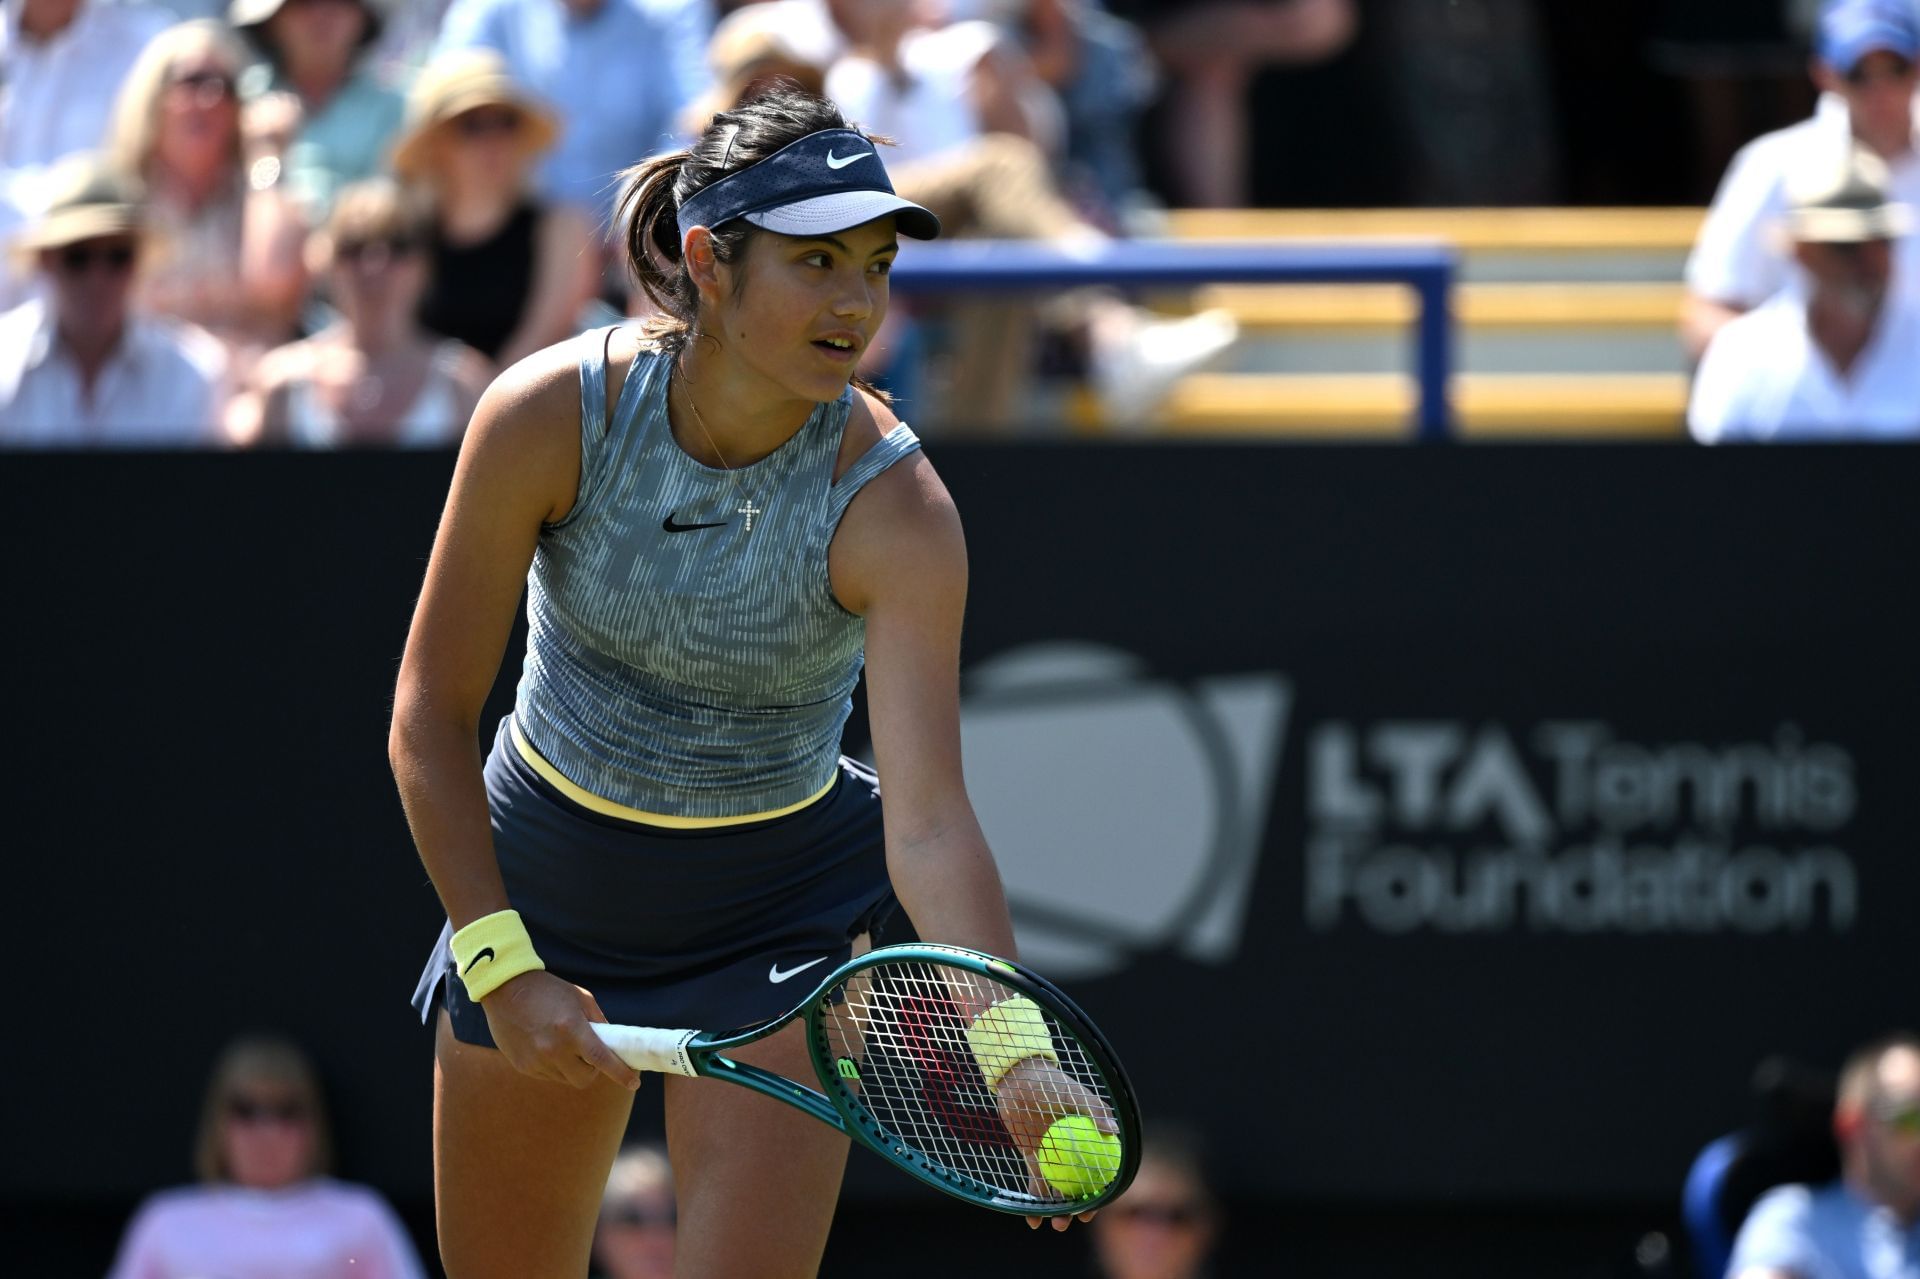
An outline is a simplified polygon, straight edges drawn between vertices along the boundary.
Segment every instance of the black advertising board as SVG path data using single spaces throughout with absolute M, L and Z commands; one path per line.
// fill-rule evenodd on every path
M 1746 1073 L 1770 1050 L 1830 1064 L 1857 1039 L 1913 1019 L 1910 903 L 1920 899 L 1913 723 L 1918 454 L 1899 450 L 1438 449 L 935 445 L 929 447 L 965 515 L 973 563 L 962 706 L 970 788 L 1002 862 L 1027 958 L 1077 995 L 1129 1060 L 1149 1115 L 1186 1117 L 1213 1133 L 1237 1194 L 1351 1202 L 1647 1202 L 1672 1197 L 1694 1150 L 1744 1117 Z M 7 766 L 19 953 L 56 958 L 24 991 L 23 1023 L 75 1038 L 11 1056 L 4 1184 L 46 1196 L 128 1195 L 179 1179 L 206 1067 L 221 1038 L 249 1026 L 286 1027 L 317 1046 L 337 1096 L 352 1171 L 410 1196 L 428 1179 L 427 1040 L 405 1003 L 438 916 L 386 776 L 385 729 L 392 679 L 451 464 L 443 456 L 9 457 L 0 460 L 10 570 L 5 647 L 14 730 Z M 851 1194 L 887 1194 L 893 1183 L 861 1176 Z

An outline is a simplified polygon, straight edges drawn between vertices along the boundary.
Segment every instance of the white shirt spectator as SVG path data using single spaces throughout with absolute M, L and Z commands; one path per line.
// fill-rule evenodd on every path
M 412 1245 L 387 1203 L 370 1189 L 319 1177 L 278 1191 L 229 1186 L 184 1188 L 160 1193 L 146 1202 L 130 1226 L 109 1279 L 169 1279 L 173 1276 L 204 1275 L 238 1279 L 422 1279 L 423 1273 Z
M 176 21 L 172 11 L 144 4 L 83 0 L 69 26 L 44 43 L 24 37 L 20 28 L 22 0 L 7 0 L 0 29 L 0 65 L 6 70 L 0 85 L 0 165 L 11 180 L 16 172 L 38 170 L 75 151 L 90 150 L 101 146 L 119 88 L 140 52 L 155 34 Z
M 0 316 L 0 447 L 111 447 L 156 448 L 204 446 L 219 442 L 216 428 L 226 367 L 224 351 L 218 340 L 191 325 L 153 317 L 130 316 L 120 345 L 86 394 L 76 362 L 57 337 L 51 315 L 44 301 L 36 298 Z
M 1851 145 L 1849 114 L 1843 100 L 1827 94 L 1811 119 L 1753 140 L 1736 155 L 1720 185 L 1686 266 L 1685 279 L 1690 292 L 1700 297 L 1745 308 L 1756 307 L 1788 284 L 1790 259 L 1773 232 L 1787 207 L 1785 186 L 1789 172 L 1818 163 L 1820 153 Z M 1920 156 L 1911 150 L 1888 163 L 1890 199 L 1920 209 Z M 1911 239 L 1895 247 L 1895 289 L 1920 295 L 1920 244 Z M 1920 106 L 1916 109 L 1916 130 L 1920 132 Z
M 899 56 L 906 79 L 897 82 L 881 64 L 858 54 L 841 57 L 829 70 L 825 84 L 827 97 L 864 131 L 890 136 L 899 145 L 888 152 L 888 162 L 895 165 L 923 160 L 972 140 L 981 132 L 972 97 L 971 79 L 976 66 L 1001 42 L 1002 32 L 990 22 L 972 21 L 909 33 L 901 42 Z
M 4 242 L 41 211 L 37 182 L 47 167 L 68 154 L 101 147 L 120 86 L 146 42 L 175 20 L 171 11 L 138 3 L 83 0 L 67 28 L 46 42 L 26 38 L 20 30 L 23 0 L 6 0 L 0 18 L 0 242 Z M 31 286 L 7 256 L 0 256 L 0 307 L 10 307 L 29 295 Z
M 1688 412 L 1689 431 L 1700 442 L 1762 441 L 1920 438 L 1920 299 L 1890 288 L 1874 333 L 1847 376 L 1842 376 L 1810 336 L 1804 290 L 1795 282 L 1754 310 L 1734 319 L 1715 335 L 1697 371 Z

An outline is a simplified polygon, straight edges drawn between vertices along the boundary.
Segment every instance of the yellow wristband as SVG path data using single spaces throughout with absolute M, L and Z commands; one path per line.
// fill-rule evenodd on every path
M 968 1040 L 977 1064 L 989 1088 L 996 1090 L 1004 1076 L 1019 1062 L 1031 1057 L 1044 1057 L 1057 1065 L 1059 1060 L 1044 1018 L 1038 1006 L 1023 995 L 991 1005 L 976 1016 L 967 1031 Z
M 458 972 L 472 1001 L 478 1002 L 511 979 L 529 971 L 544 970 L 545 965 L 535 952 L 518 912 L 510 909 L 483 916 L 453 934 L 451 944 Z

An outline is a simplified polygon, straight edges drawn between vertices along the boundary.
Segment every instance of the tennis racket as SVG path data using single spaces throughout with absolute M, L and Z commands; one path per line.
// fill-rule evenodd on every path
M 877 948 L 834 969 L 795 1009 L 763 1025 L 735 1033 L 593 1024 L 594 1032 L 636 1070 L 728 1080 L 794 1106 L 864 1145 L 893 1165 L 962 1201 L 1013 1214 L 1048 1217 L 1088 1212 L 1122 1193 L 1138 1168 L 1141 1127 L 1132 1087 L 1104 1036 L 1059 988 L 1017 963 L 957 947 L 917 944 Z M 818 1089 L 731 1058 L 728 1052 L 770 1036 L 795 1020 L 804 1022 Z

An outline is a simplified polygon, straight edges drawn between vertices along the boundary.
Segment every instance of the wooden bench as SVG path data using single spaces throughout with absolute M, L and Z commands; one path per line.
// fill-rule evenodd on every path
M 1160 233 L 1175 239 L 1350 239 L 1355 237 L 1445 240 L 1464 252 L 1686 252 L 1695 240 L 1705 211 L 1696 207 L 1658 208 L 1535 208 L 1285 210 L 1170 210 Z
M 1675 328 L 1682 299 L 1681 284 L 1654 282 L 1555 282 L 1465 284 L 1455 289 L 1453 309 L 1457 325 L 1476 329 L 1607 328 Z M 1417 318 L 1418 302 L 1411 289 L 1389 285 L 1217 285 L 1196 290 L 1191 303 L 1197 308 L 1221 307 L 1231 311 L 1248 332 L 1290 331 L 1365 332 L 1406 329 Z
M 1342 374 L 1264 375 L 1195 374 L 1181 381 L 1156 417 L 1166 434 L 1192 436 L 1409 439 L 1417 391 L 1411 379 L 1400 375 Z M 1630 438 L 1682 438 L 1688 386 L 1684 376 L 1668 374 L 1542 374 L 1463 374 L 1454 378 L 1453 405 L 1460 438 L 1529 438 L 1568 436 Z M 1083 406 L 1077 414 L 1082 424 L 1097 430 Z

